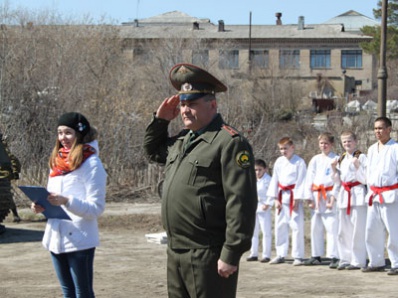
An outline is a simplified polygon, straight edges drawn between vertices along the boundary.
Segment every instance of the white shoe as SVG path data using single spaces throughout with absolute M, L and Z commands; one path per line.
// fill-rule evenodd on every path
M 304 265 L 304 261 L 301 259 L 298 258 L 294 259 L 294 260 L 292 264 L 294 265 L 292 266 L 299 266 Z
M 283 257 L 280 256 L 276 257 L 269 262 L 269 264 L 277 264 L 284 263 L 285 261 L 284 257 Z

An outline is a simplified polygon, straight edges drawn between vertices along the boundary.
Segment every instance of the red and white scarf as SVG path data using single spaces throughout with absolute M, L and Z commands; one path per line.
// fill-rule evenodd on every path
M 71 172 L 69 161 L 68 156 L 69 158 L 70 149 L 65 149 L 63 146 L 61 149 L 60 147 L 58 154 L 56 158 L 56 164 L 51 170 L 50 177 L 53 177 L 67 174 Z M 94 154 L 95 154 L 95 148 L 87 144 L 83 144 L 83 162 L 87 160 L 87 158 Z

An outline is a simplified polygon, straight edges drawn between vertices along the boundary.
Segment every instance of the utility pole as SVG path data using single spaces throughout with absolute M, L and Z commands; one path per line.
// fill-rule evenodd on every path
M 251 53 L 252 47 L 252 33 L 251 35 L 252 27 L 252 13 L 250 10 L 249 21 L 249 54 L 248 58 L 249 66 L 249 73 L 251 73 L 252 67 L 252 51 Z
M 378 76 L 378 103 L 377 110 L 378 116 L 386 116 L 386 107 L 387 85 L 387 78 L 388 76 L 386 66 L 386 48 L 387 26 L 387 18 L 388 4 L 388 0 L 382 0 L 381 36 L 380 49 L 380 62 L 377 78 Z

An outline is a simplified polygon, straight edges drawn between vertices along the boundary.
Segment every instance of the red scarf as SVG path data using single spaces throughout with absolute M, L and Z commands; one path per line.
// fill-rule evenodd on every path
M 70 168 L 68 157 L 69 155 L 70 149 L 65 149 L 63 146 L 61 149 L 60 147 L 58 154 L 56 158 L 56 164 L 52 169 L 51 174 L 50 172 L 50 177 L 53 177 L 67 174 L 73 171 Z M 91 146 L 87 144 L 83 144 L 83 163 L 89 157 L 94 154 L 95 154 L 95 149 Z

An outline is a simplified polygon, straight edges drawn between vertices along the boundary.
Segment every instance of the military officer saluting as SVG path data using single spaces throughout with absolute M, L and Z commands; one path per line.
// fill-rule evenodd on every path
M 168 236 L 167 267 L 168 293 L 170 297 L 218 297 L 236 297 L 238 266 L 242 254 L 250 248 L 257 204 L 256 178 L 254 170 L 254 161 L 251 147 L 246 139 L 236 130 L 225 124 L 217 109 L 216 92 L 226 92 L 227 87 L 207 71 L 191 64 L 178 64 L 172 68 L 169 75 L 171 83 L 179 92 L 163 101 L 157 111 L 145 134 L 144 149 L 150 160 L 166 165 L 162 204 L 162 222 Z M 168 137 L 168 124 L 180 114 L 185 127 L 179 134 L 173 137 Z

